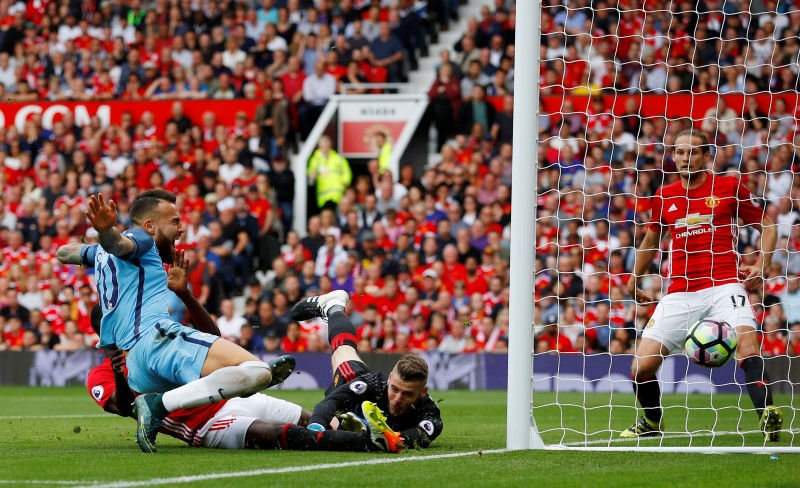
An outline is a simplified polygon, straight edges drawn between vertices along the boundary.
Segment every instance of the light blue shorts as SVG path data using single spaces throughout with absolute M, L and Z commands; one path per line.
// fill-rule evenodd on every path
M 128 351 L 126 362 L 128 370 L 128 383 L 133 390 L 140 393 L 165 392 L 200 378 L 203 366 L 211 346 L 219 337 L 198 331 L 173 321 L 161 321 L 153 328 L 144 334 L 136 344 Z

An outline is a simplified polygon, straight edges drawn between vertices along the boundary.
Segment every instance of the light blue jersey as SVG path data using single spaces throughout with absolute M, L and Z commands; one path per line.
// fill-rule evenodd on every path
M 89 266 L 94 265 L 99 299 L 103 313 L 99 347 L 115 345 L 122 350 L 129 350 L 160 321 L 171 322 L 167 307 L 167 274 L 152 237 L 139 227 L 123 231 L 123 235 L 134 241 L 134 251 L 123 259 L 109 254 L 99 245 L 84 246 L 81 251 L 82 264 Z

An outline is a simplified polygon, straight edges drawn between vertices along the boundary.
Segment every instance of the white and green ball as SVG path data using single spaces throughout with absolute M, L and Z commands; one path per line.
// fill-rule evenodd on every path
M 708 317 L 697 322 L 689 328 L 685 343 L 685 349 L 687 354 L 693 361 L 702 366 L 711 368 L 723 366 L 734 355 L 737 344 L 737 335 L 735 329 L 725 321 L 714 317 Z

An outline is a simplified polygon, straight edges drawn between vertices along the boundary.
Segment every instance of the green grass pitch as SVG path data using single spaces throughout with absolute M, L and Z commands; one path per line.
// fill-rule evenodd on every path
M 774 461 L 767 455 L 739 454 L 715 455 L 668 453 L 555 451 L 491 452 L 505 447 L 505 392 L 433 391 L 442 409 L 446 430 L 430 449 L 395 455 L 384 454 L 271 451 L 228 451 L 187 448 L 183 443 L 163 435 L 159 436 L 159 454 L 143 455 L 134 442 L 134 421 L 102 414 L 82 387 L 56 389 L 0 387 L 0 488 L 8 486 L 226 486 L 245 487 L 284 486 L 328 487 L 397 486 L 521 487 L 525 486 L 658 487 L 708 486 L 755 487 L 800 487 L 800 455 L 779 453 Z M 612 438 L 635 419 L 632 395 L 613 394 L 614 412 L 609 418 L 609 395 L 597 394 L 586 397 L 587 411 L 574 405 L 583 404 L 583 394 L 561 394 L 556 406 L 554 394 L 536 394 L 536 421 L 547 442 L 596 444 Z M 690 395 L 691 414 L 681 407 L 688 400 L 683 396 L 665 397 L 667 431 L 715 429 L 719 432 L 757 429 L 756 415 L 733 408 L 740 400 L 737 396 L 714 395 L 712 408 L 708 395 Z M 697 437 L 691 441 L 697 445 L 761 445 L 758 434 Z M 310 408 L 322 395 L 317 391 L 278 391 L 274 394 Z M 785 427 L 797 432 L 800 420 L 794 418 L 798 401 L 786 395 L 775 399 L 788 415 Z M 649 440 L 641 445 L 688 445 L 689 439 L 675 435 L 661 441 Z M 785 432 L 780 445 L 800 445 L 800 437 Z M 598 433 L 585 437 L 574 432 L 586 429 Z M 461 457 L 441 456 L 468 452 L 477 453 Z

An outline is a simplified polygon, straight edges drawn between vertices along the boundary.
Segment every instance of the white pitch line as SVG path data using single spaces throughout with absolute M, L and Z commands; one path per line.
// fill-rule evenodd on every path
M 57 480 L 55 481 L 49 480 L 0 480 L 0 484 L 21 484 L 44 485 L 77 485 L 86 482 L 80 481 L 61 481 Z
M 690 438 L 699 437 L 716 437 L 737 435 L 740 436 L 750 434 L 760 433 L 760 431 L 741 432 L 727 431 L 721 432 L 703 432 L 692 434 L 683 434 L 667 435 L 660 437 L 649 437 L 640 439 L 642 442 L 649 441 Z M 604 440 L 582 441 L 569 442 L 559 445 L 567 447 L 573 447 L 608 444 L 614 443 L 637 442 L 638 438 L 615 438 Z M 780 432 L 792 434 L 800 433 L 800 430 L 784 430 Z
M 160 478 L 138 481 L 120 481 L 108 483 L 101 483 L 86 485 L 80 488 L 122 488 L 198 482 L 210 480 L 278 474 L 313 471 L 331 469 L 400 463 L 412 461 L 422 461 L 443 459 L 509 452 L 506 448 L 490 450 L 463 452 L 446 454 L 397 457 L 341 463 L 318 464 L 314 465 L 244 471 L 224 473 L 216 473 L 168 478 Z
M 106 417 L 111 418 L 111 415 L 107 414 L 76 414 L 72 415 L 44 415 L 36 416 L 38 415 L 30 416 L 20 415 L 4 416 L 0 416 L 0 420 L 14 420 L 18 419 L 22 420 L 27 419 L 59 419 L 82 418 L 99 418 Z

